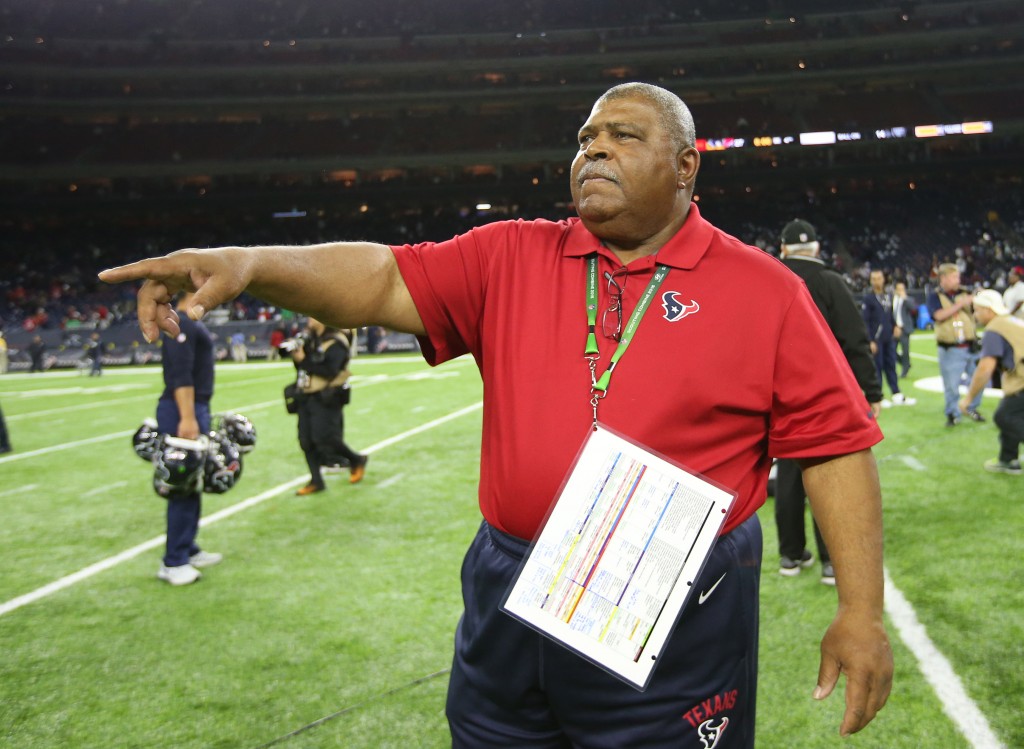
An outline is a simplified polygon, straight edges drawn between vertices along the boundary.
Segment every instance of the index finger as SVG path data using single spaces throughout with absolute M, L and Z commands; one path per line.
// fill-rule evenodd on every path
M 135 280 L 152 279 L 166 280 L 171 274 L 170 269 L 165 267 L 166 263 L 163 258 L 151 258 L 119 266 L 101 271 L 98 276 L 101 281 L 112 284 Z M 171 289 L 172 292 L 185 288 L 183 284 L 180 288 Z
M 191 288 L 191 279 L 187 269 L 183 269 L 169 258 L 155 258 L 140 261 L 102 271 L 99 275 L 100 280 L 106 283 L 116 283 L 145 279 L 138 291 L 136 312 L 141 332 L 147 342 L 156 341 L 162 329 L 175 336 L 178 332 L 178 319 L 171 303 L 174 295 L 180 290 Z

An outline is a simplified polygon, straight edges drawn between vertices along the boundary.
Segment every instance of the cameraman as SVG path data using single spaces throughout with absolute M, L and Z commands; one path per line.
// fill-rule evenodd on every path
M 347 383 L 350 374 L 347 368 L 350 358 L 350 340 L 338 329 L 328 327 L 310 316 L 304 333 L 286 344 L 297 370 L 298 437 L 300 446 L 304 452 L 311 476 L 310 482 L 295 493 L 301 496 L 323 491 L 325 486 L 321 470 L 322 466 L 348 463 L 350 470 L 350 483 L 357 483 L 363 478 L 368 457 L 355 452 L 346 445 L 343 438 L 343 407 L 350 401 L 350 393 Z

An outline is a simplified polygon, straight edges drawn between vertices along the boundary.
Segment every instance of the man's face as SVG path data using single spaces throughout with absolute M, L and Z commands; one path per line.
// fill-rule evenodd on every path
M 699 155 L 695 149 L 686 149 L 680 154 L 660 120 L 657 107 L 640 98 L 622 98 L 597 103 L 579 133 L 579 150 L 572 163 L 570 175 L 572 196 L 578 213 L 586 227 L 598 237 L 623 245 L 642 242 L 685 214 L 690 195 L 680 183 L 692 184 L 699 166 Z
M 997 315 L 989 308 L 978 306 L 974 306 L 974 316 L 976 320 L 980 325 L 985 326 Z
M 895 284 L 894 290 L 896 295 L 902 298 L 906 296 L 906 288 L 904 283 L 900 282 L 900 283 Z
M 1009 281 L 1012 284 L 1014 284 L 1021 280 L 1021 276 L 1011 270 L 1008 275 Z
M 949 292 L 954 291 L 960 287 L 960 274 L 958 270 L 939 277 L 940 286 L 944 292 Z
M 872 288 L 877 294 L 884 290 L 885 279 L 884 274 L 880 271 L 872 271 L 870 275 L 870 284 Z

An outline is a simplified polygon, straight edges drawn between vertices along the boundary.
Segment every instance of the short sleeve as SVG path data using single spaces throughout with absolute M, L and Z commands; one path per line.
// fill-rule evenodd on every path
M 391 247 L 400 271 L 427 332 L 420 340 L 423 356 L 430 364 L 435 365 L 469 352 L 479 354 L 482 343 L 480 334 L 489 254 L 507 241 L 500 222 L 474 229 L 444 242 L 397 246 Z
M 167 360 L 164 366 L 166 385 L 169 389 L 173 390 L 183 387 L 194 387 L 193 373 L 196 349 L 193 339 L 197 332 L 190 326 L 183 326 L 176 337 L 164 337 L 162 345 L 162 356 Z

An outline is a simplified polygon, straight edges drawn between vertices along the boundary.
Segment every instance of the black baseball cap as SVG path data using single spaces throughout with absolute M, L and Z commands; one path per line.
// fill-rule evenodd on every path
M 816 231 L 813 225 L 803 220 L 795 219 L 787 224 L 782 231 L 781 238 L 782 244 L 789 245 L 803 244 L 811 242 L 817 241 Z

